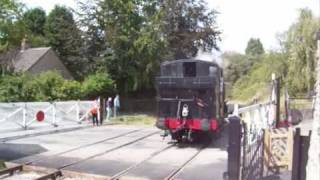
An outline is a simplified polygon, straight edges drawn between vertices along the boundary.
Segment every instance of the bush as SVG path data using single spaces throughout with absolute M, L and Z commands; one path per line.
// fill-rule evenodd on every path
M 49 71 L 38 75 L 22 74 L 15 74 L 5 75 L 0 78 L 0 101 L 5 102 L 30 101 L 45 101 L 66 100 L 70 100 L 85 99 L 98 96 L 104 94 L 112 93 L 114 88 L 113 81 L 109 78 L 107 74 L 99 73 L 88 76 L 82 83 L 74 80 L 65 80 L 61 75 L 54 71 Z
M 20 75 L 6 75 L 1 78 L 0 85 L 0 101 L 6 101 L 10 102 L 21 101 L 32 101 L 36 95 L 38 91 L 37 87 L 33 81 L 31 80 L 31 76 L 24 74 Z
M 61 75 L 56 72 L 52 71 L 49 71 L 47 72 L 42 73 L 38 76 L 34 76 L 33 82 L 34 81 L 35 81 L 39 89 L 39 93 L 37 95 L 36 100 L 45 101 L 49 101 L 60 100 L 64 99 L 62 97 L 61 88 L 64 84 L 65 81 Z
M 96 97 L 100 95 L 110 94 L 114 92 L 114 84 L 113 82 L 109 77 L 107 73 L 95 73 L 97 74 L 88 75 L 90 76 L 86 77 L 82 84 L 82 93 L 84 96 L 85 97 L 90 97 L 88 98 Z

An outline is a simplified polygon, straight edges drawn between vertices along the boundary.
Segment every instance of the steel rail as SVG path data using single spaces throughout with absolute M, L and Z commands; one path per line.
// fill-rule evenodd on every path
M 127 174 L 130 170 L 139 166 L 145 162 L 149 160 L 163 152 L 175 146 L 177 143 L 173 144 L 172 144 L 165 147 L 155 152 L 154 152 L 146 158 L 138 162 L 124 170 L 119 172 L 111 177 L 110 176 L 110 180 L 119 180 L 123 175 Z
M 172 180 L 176 178 L 184 168 L 194 160 L 204 149 L 208 147 L 210 143 L 207 143 L 204 145 L 193 155 L 179 167 L 171 172 L 165 179 L 166 180 Z
M 35 179 L 37 180 L 56 179 L 59 177 L 63 176 L 61 170 L 67 167 L 83 162 L 88 160 L 105 154 L 114 151 L 123 147 L 127 146 L 144 139 L 158 133 L 158 131 L 147 134 L 147 135 L 144 136 L 126 143 L 120 145 L 108 150 L 101 153 L 98 153 L 88 157 L 89 158 L 82 159 L 72 163 L 64 165 L 58 168 L 53 172 L 45 175 Z M 111 137 L 98 141 L 88 144 L 84 145 L 74 148 L 55 154 L 53 156 L 60 155 L 84 148 L 108 141 L 114 139 L 125 136 L 126 135 L 141 131 L 143 129 L 139 129 L 131 131 L 112 137 Z M 21 165 L 20 165 L 0 171 L 0 176 L 2 171 L 3 174 L 9 174 L 12 176 L 14 172 L 18 170 L 22 171 L 24 165 L 31 165 L 34 163 L 41 161 L 42 160 L 33 160 L 35 161 L 30 161 Z
M 56 170 L 58 171 L 55 171 L 51 173 L 44 175 L 35 179 L 36 180 L 45 180 L 49 179 L 54 180 L 58 178 L 63 176 L 62 172 L 60 170 Z
M 78 160 L 78 161 L 67 164 L 59 167 L 58 170 L 61 170 L 67 167 L 74 166 L 72 165 L 78 164 L 91 159 L 101 156 L 114 151 L 126 146 L 133 144 L 149 137 L 158 133 L 160 132 L 158 131 L 156 131 L 143 136 L 131 141 L 125 143 L 117 146 L 113 148 L 107 150 L 103 152 L 95 154 L 83 159 Z
M 12 167 L 1 170 L 0 171 L 0 177 L 2 175 L 9 174 L 11 177 L 15 172 L 19 171 L 19 172 L 23 170 L 23 165 L 18 165 L 13 167 Z
M 130 134 L 141 131 L 143 129 L 138 129 L 134 130 L 124 133 L 111 137 L 106 138 L 99 141 L 98 141 L 92 143 L 86 144 L 73 148 L 69 149 L 65 151 L 54 154 L 51 156 L 57 156 L 61 155 L 74 151 L 79 150 L 79 149 L 88 147 L 99 144 L 105 142 L 109 141 L 110 140 L 116 139 Z M 24 164 L 30 164 L 42 161 L 40 160 L 33 160 L 35 161 L 30 161 Z

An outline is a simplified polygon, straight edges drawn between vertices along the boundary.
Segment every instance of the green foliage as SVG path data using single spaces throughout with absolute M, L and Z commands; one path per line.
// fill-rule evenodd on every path
M 23 20 L 26 25 L 26 26 L 33 34 L 38 35 L 44 35 L 44 27 L 46 20 L 46 14 L 44 10 L 40 8 L 35 8 L 30 10 L 29 10 L 25 12 L 23 16 Z
M 139 90 L 145 88 L 152 87 L 153 78 L 156 70 L 161 59 L 161 55 L 164 54 L 165 41 L 161 36 L 161 12 L 158 11 L 157 1 L 153 0 L 152 1 L 132 0 L 126 1 L 106 0 L 101 2 L 97 5 L 101 8 L 99 22 L 105 31 L 107 40 L 112 50 L 110 55 L 106 57 L 106 66 L 110 75 L 115 81 L 119 90 L 125 92 Z
M 31 47 L 46 47 L 50 44 L 49 43 L 48 39 L 44 36 L 40 35 L 35 35 L 31 34 L 26 38 L 28 38 L 28 42 Z
M 119 116 L 115 118 L 112 119 L 112 122 L 119 123 L 119 124 L 136 125 L 154 125 L 156 120 L 155 117 L 146 115 L 122 115 L 124 116 Z
M 245 50 L 246 55 L 255 56 L 261 55 L 264 54 L 264 49 L 262 43 L 261 43 L 259 38 L 255 39 L 256 38 L 250 38 L 250 40 L 248 42 L 247 46 Z
M 44 11 L 38 8 L 26 10 L 23 5 L 14 0 L 1 0 L 0 5 L 0 52 L 6 52 L 18 49 L 23 38 L 27 38 L 27 43 L 32 47 L 51 46 L 77 80 L 90 79 L 87 75 L 96 72 L 107 72 L 115 83 L 118 90 L 122 92 L 142 91 L 154 88 L 154 77 L 159 68 L 160 61 L 195 56 L 199 48 L 205 50 L 218 49 L 217 43 L 220 33 L 216 26 L 216 12 L 208 9 L 204 0 L 170 0 L 166 1 L 150 0 L 79 0 L 80 4 L 76 17 L 80 21 L 75 22 L 73 11 L 62 6 L 56 6 L 47 17 Z M 63 98 L 69 89 L 77 89 L 77 83 L 67 84 L 52 75 L 46 74 L 43 80 L 54 80 L 55 84 L 43 84 L 53 88 L 49 89 L 42 89 L 35 98 L 32 93 L 27 97 L 16 97 L 20 99 L 44 99 L 49 100 Z M 97 87 L 86 85 L 85 94 L 91 97 L 101 91 L 96 83 Z M 56 88 L 57 85 L 66 89 L 60 88 Z M 19 79 L 23 77 L 10 77 Z
M 260 62 L 254 64 L 250 70 L 247 75 L 245 75 L 238 80 L 234 85 L 232 92 L 232 97 L 235 99 L 244 101 L 254 97 L 258 99 L 263 99 L 271 93 L 267 93 L 269 90 L 269 83 L 271 78 L 271 74 L 276 72 L 278 76 L 284 79 L 287 73 L 287 67 L 286 69 L 287 64 L 286 60 L 287 58 L 284 54 L 275 52 L 271 52 L 262 56 Z
M 81 84 L 80 82 L 76 81 L 67 81 L 65 80 L 62 85 L 58 90 L 59 94 L 59 99 L 64 100 L 74 100 L 83 98 L 86 99 L 87 97 L 82 93 Z
M 37 99 L 39 99 L 47 101 L 51 101 L 56 100 L 62 98 L 59 96 L 63 93 L 60 93 L 60 87 L 62 87 L 65 81 L 62 76 L 61 76 L 56 72 L 52 72 L 48 71 L 50 72 L 41 73 L 41 74 L 37 76 L 35 80 L 40 89 L 38 94 L 37 95 Z
M 37 81 L 34 81 L 32 76 L 27 74 L 12 74 L 10 75 L 6 75 L 1 77 L 0 86 L 0 101 L 10 102 L 23 101 L 28 101 L 37 100 L 37 93 L 38 95 L 40 89 L 39 88 Z
M 95 73 L 97 74 L 92 74 L 85 78 L 85 79 L 82 84 L 82 92 L 85 97 L 96 97 L 100 95 L 113 93 L 112 92 L 114 91 L 114 87 L 113 82 L 109 77 L 107 73 Z
M 297 20 L 289 29 L 289 30 L 282 35 L 280 45 L 282 46 L 279 52 L 270 52 L 262 55 L 256 56 L 258 60 L 249 70 L 249 72 L 238 79 L 232 88 L 232 98 L 243 100 L 247 100 L 255 96 L 255 98 L 263 98 L 263 96 L 270 95 L 270 89 L 268 89 L 268 82 L 270 82 L 272 72 L 276 73 L 282 80 L 282 87 L 286 87 L 288 89 L 290 96 L 305 94 L 308 95 L 311 90 L 312 92 L 315 81 L 315 64 L 316 41 L 314 37 L 320 26 L 318 19 L 313 16 L 311 10 L 307 9 L 301 9 L 299 18 Z M 252 57 L 256 51 L 255 48 L 249 48 L 249 42 L 248 44 L 247 53 Z M 234 71 L 230 71 L 232 75 L 237 74 Z M 233 63 L 232 67 L 237 65 Z M 250 44 L 255 44 L 251 42 Z
M 72 12 L 65 7 L 61 6 L 56 6 L 49 14 L 45 26 L 45 37 L 49 39 L 49 44 L 57 53 L 67 67 L 68 67 L 75 77 L 80 77 L 82 73 L 82 66 L 86 65 L 81 61 L 80 56 L 81 39 L 80 32 L 74 20 Z
M 6 168 L 6 166 L 5 161 L 1 160 L 0 161 L 0 170 Z
M 315 81 L 315 59 L 316 45 L 315 34 L 320 27 L 318 19 L 313 16 L 311 10 L 305 9 L 300 10 L 300 15 L 296 23 L 293 24 L 286 33 L 285 46 L 286 52 L 288 55 L 288 75 L 286 81 L 289 86 L 289 93 L 293 95 L 295 94 L 302 93 L 310 92 L 313 88 Z
M 98 73 L 88 76 L 84 82 L 80 82 L 73 80 L 65 80 L 61 75 L 54 71 L 49 71 L 38 75 L 20 74 L 11 74 L 5 75 L 0 78 L 0 101 L 3 102 L 30 101 L 44 101 L 65 100 L 69 100 L 86 99 L 113 92 L 113 82 L 109 79 L 107 74 Z
M 84 75 L 92 73 L 96 71 L 107 71 L 107 66 L 105 61 L 105 57 L 110 53 L 104 32 L 103 27 L 99 24 L 98 19 L 99 15 L 98 15 L 96 10 L 96 5 L 90 2 L 90 0 L 84 1 L 78 1 L 78 5 L 80 10 L 77 13 L 79 27 L 85 27 L 86 30 L 81 32 L 83 44 L 82 42 L 81 53 L 80 55 L 86 65 L 83 69 Z
M 160 6 L 163 8 L 164 33 L 167 39 L 168 43 L 168 52 L 172 52 L 173 55 L 172 59 L 177 59 L 195 57 L 199 49 L 201 49 L 204 51 L 210 51 L 213 49 L 219 49 L 217 43 L 220 39 L 220 32 L 217 27 L 216 23 L 216 19 L 217 11 L 208 9 L 208 4 L 203 0 L 165 0 L 167 1 L 162 1 Z
M 195 56 L 200 48 L 204 50 L 218 49 L 217 44 L 220 32 L 216 28 L 216 12 L 208 9 L 206 3 L 202 0 L 168 0 L 170 1 L 144 0 L 100 0 L 85 10 L 90 14 L 83 19 L 91 19 L 90 23 L 89 30 L 96 29 L 93 34 L 96 34 L 93 39 L 98 39 L 97 32 L 100 34 L 97 28 L 102 28 L 108 43 L 109 51 L 104 53 L 104 61 L 100 61 L 100 65 L 104 65 L 112 78 L 117 83 L 117 89 L 123 92 L 135 91 L 153 88 L 153 80 L 156 73 L 162 60 L 182 58 Z M 91 22 L 97 22 L 98 26 Z M 92 10 L 97 9 L 98 13 Z M 88 1 L 84 1 L 83 4 Z
M 21 20 L 21 14 L 19 13 L 23 12 L 23 5 L 19 3 L 15 0 L 1 0 L 0 3 L 0 47 L 1 47 L 0 51 L 3 51 L 12 47 L 20 44 L 22 38 L 24 37 L 26 29 L 22 21 Z
M 245 55 L 239 53 L 233 52 L 227 52 L 222 55 L 222 57 L 226 65 L 224 73 L 225 79 L 226 82 L 231 83 L 232 86 L 238 79 L 247 74 L 253 64 L 255 60 L 253 60 L 249 58 Z

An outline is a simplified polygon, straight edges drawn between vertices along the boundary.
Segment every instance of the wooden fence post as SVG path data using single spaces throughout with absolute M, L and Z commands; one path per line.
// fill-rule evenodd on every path
M 230 123 L 228 127 L 229 136 L 228 155 L 228 173 L 227 171 L 228 176 L 228 180 L 239 180 L 240 176 L 241 147 L 241 128 L 242 130 L 241 125 L 240 118 L 236 116 L 234 116 L 229 118 Z
M 294 148 L 293 152 L 292 171 L 292 180 L 306 180 L 306 167 L 308 159 L 308 152 L 310 144 L 311 131 L 310 131 L 308 136 L 301 136 L 301 132 L 300 128 L 296 128 L 296 133 L 294 137 Z
M 300 155 L 300 147 L 299 149 L 300 143 L 300 128 L 297 128 L 295 132 L 294 139 L 293 153 L 292 168 L 292 180 L 300 180 L 300 162 L 299 163 L 300 159 L 299 157 Z

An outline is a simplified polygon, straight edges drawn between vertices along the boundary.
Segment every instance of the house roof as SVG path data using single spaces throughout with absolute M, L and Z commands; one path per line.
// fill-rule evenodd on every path
M 29 69 L 43 57 L 51 48 L 49 47 L 43 47 L 39 48 L 32 48 L 24 50 L 19 52 L 14 61 L 13 65 L 16 71 L 26 71 Z

